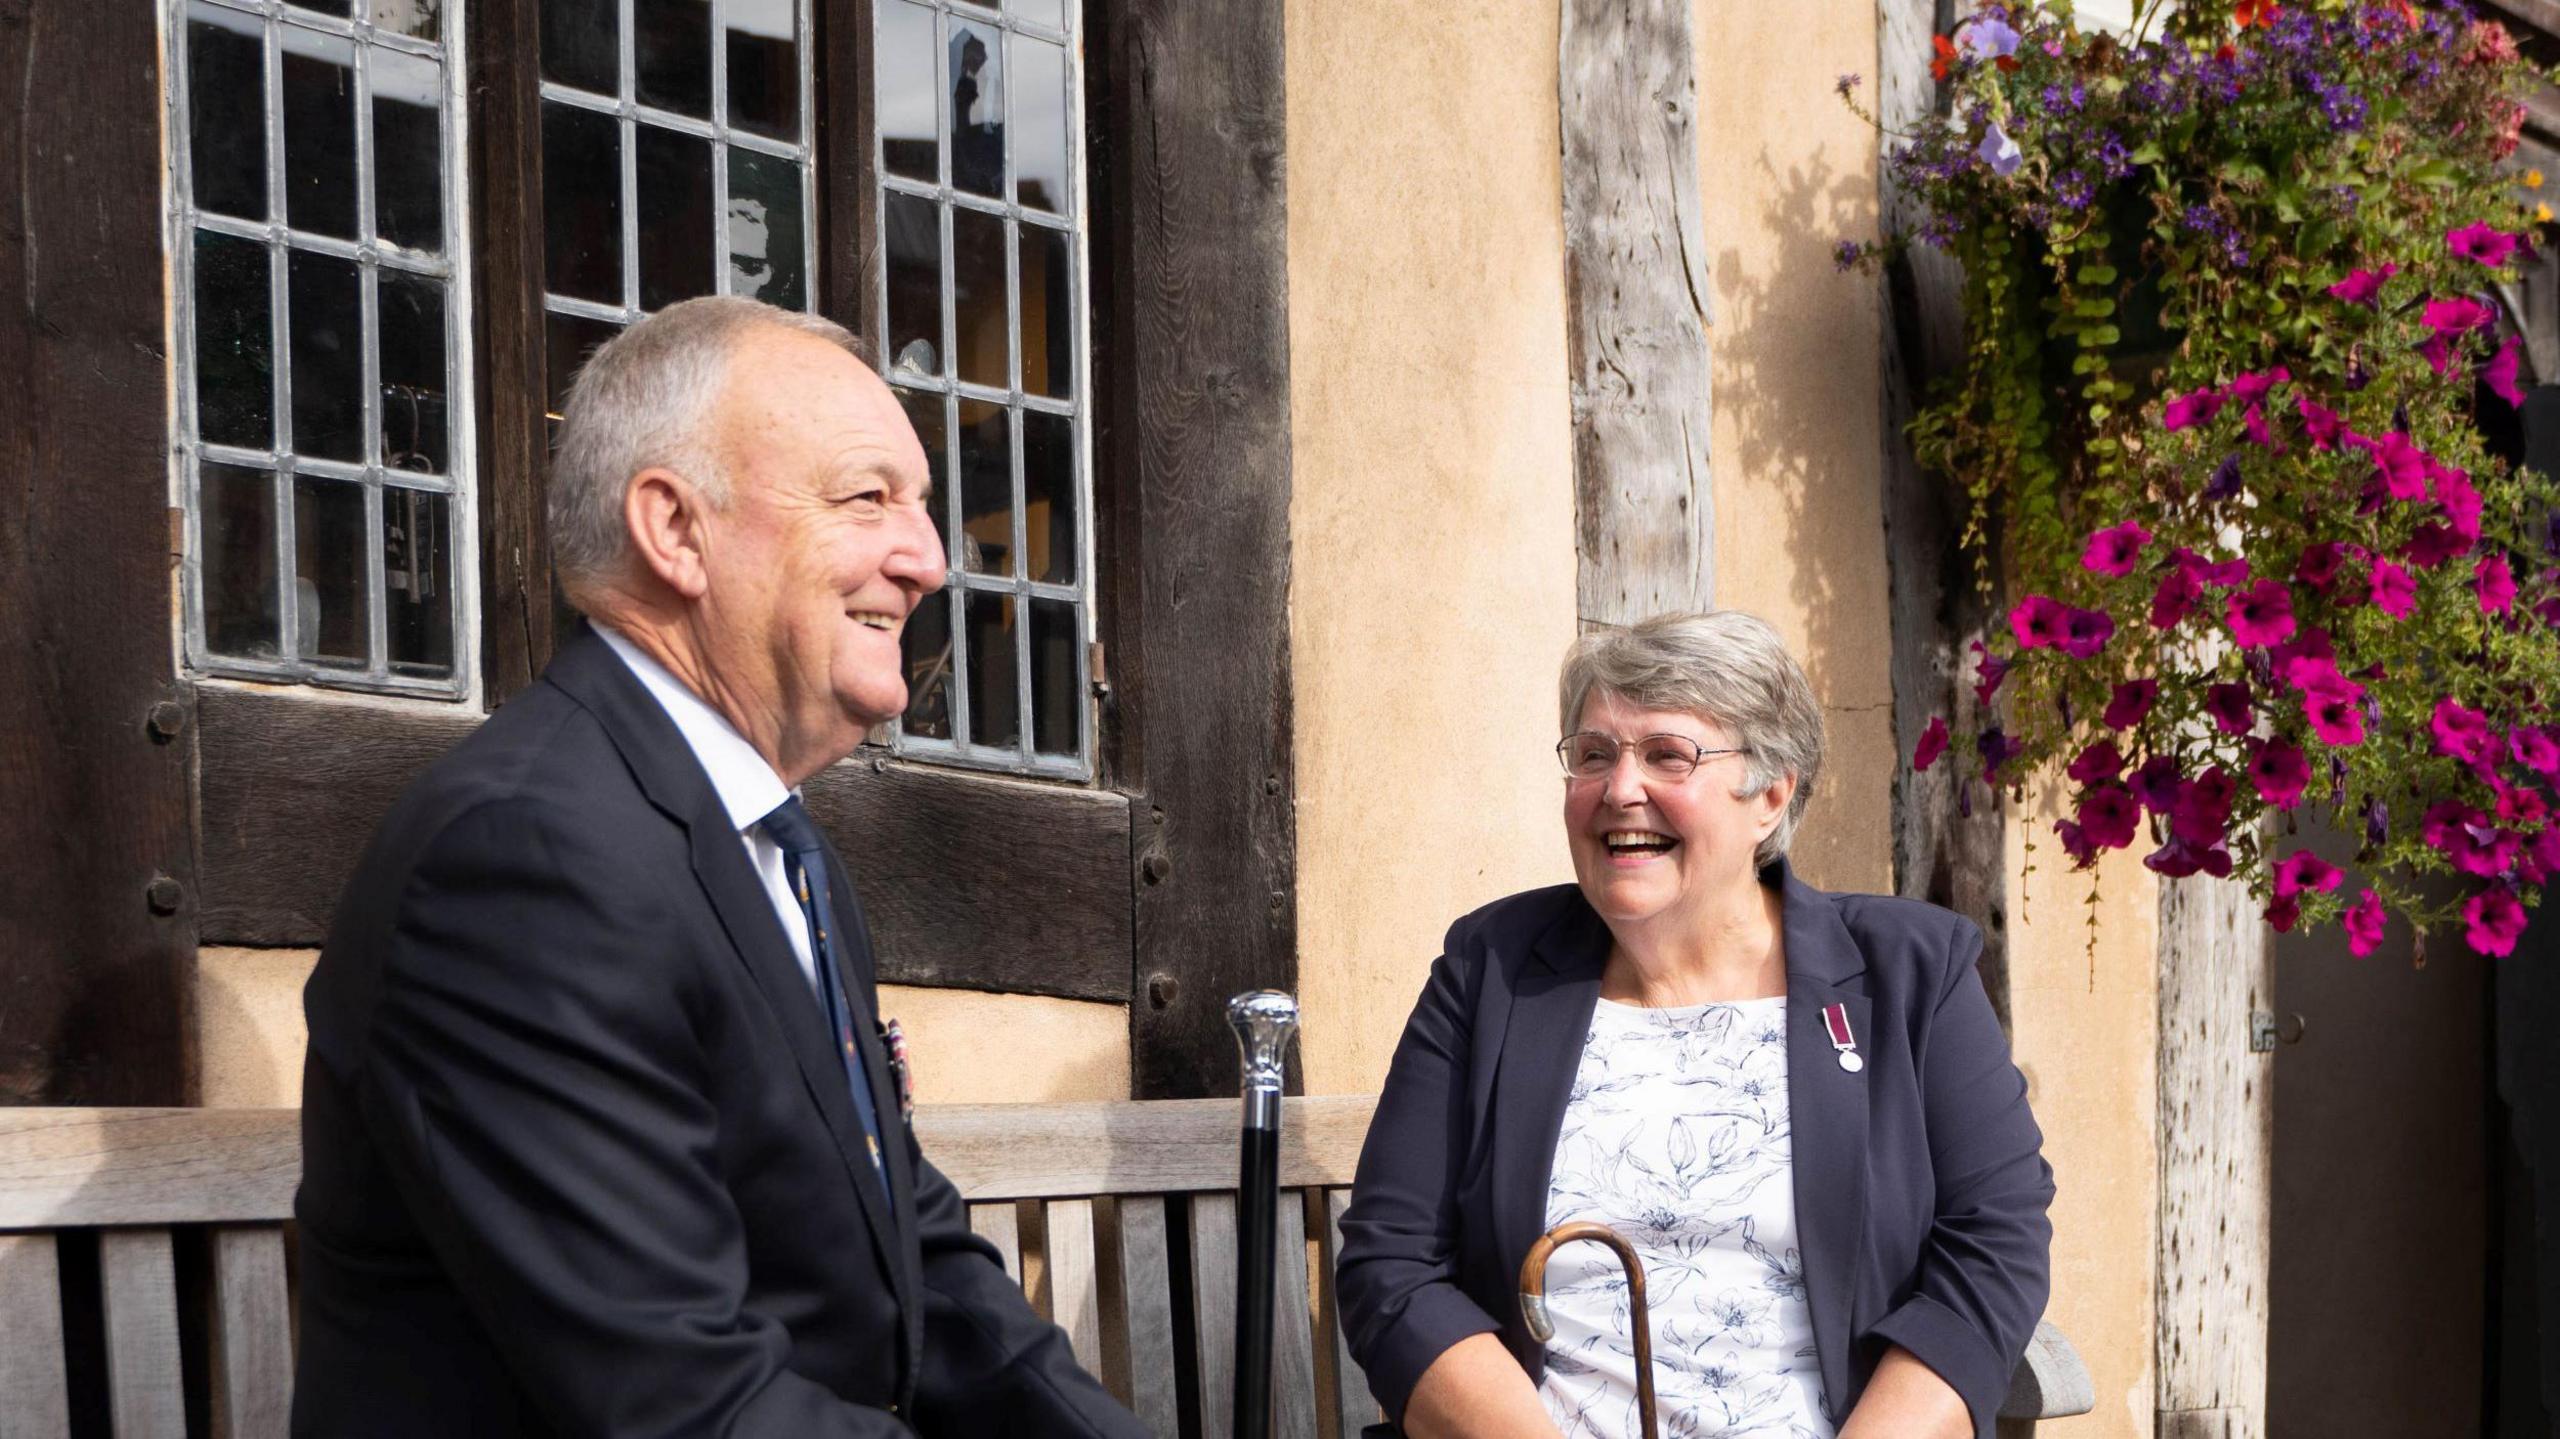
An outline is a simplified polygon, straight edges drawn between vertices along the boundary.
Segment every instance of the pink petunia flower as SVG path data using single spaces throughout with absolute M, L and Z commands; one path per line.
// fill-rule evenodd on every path
M 2279 736 L 2258 743 L 2246 772 L 2263 801 L 2277 809 L 2290 810 L 2299 803 L 2310 781 L 2310 765 L 2299 747 Z
M 2469 295 L 2427 301 L 2421 312 L 2422 323 L 2438 338 L 2451 340 L 2493 324 L 2496 312 L 2476 298 Z
M 2219 879 L 2232 873 L 2233 863 L 2226 847 L 2218 843 L 2207 846 L 2175 837 L 2143 858 L 2143 865 L 2166 878 L 2184 878 L 2203 871 Z
M 2009 669 L 2008 662 L 1989 651 L 1983 642 L 1978 639 L 1972 642 L 1972 649 L 1977 657 L 1977 672 L 1974 687 L 1978 705 L 1989 707 L 1993 696 L 2001 686 Z
M 2249 562 L 2245 556 L 2218 562 L 2209 562 L 2192 550 L 2182 547 L 2173 553 L 2173 558 L 2178 567 L 2194 576 L 2201 584 L 2217 587 L 2228 587 L 2247 583 L 2250 578 Z
M 2517 594 L 2517 588 L 2507 560 L 2503 554 L 2491 554 L 2482 557 L 2475 567 L 2473 586 L 2481 612 L 2491 614 L 2506 613 L 2513 607 Z
M 2400 271 L 2396 263 L 2386 263 L 2377 269 L 2358 269 L 2351 272 L 2343 279 L 2327 288 L 2327 293 L 2342 302 L 2375 307 L 2384 282 Z
M 2172 833 L 2197 845 L 2222 844 L 2238 784 L 2226 770 L 2216 766 L 2194 780 L 2183 783 L 2169 815 Z
M 2510 757 L 2518 764 L 2549 779 L 2560 781 L 2560 742 L 2555 742 L 2548 730 L 2534 727 L 2518 727 L 2509 735 L 2508 746 Z
M 2206 387 L 2168 401 L 2164 409 L 2163 430 L 2174 432 L 2208 423 L 2218 415 L 2225 403 L 2225 396 L 2215 387 Z
M 2328 451 L 2336 447 L 2342 430 L 2342 422 L 2338 413 L 2315 403 L 2306 396 L 2298 395 L 2296 403 L 2298 413 L 2303 421 L 2305 434 L 2315 451 Z
M 2063 634 L 2057 644 L 2063 653 L 2074 659 L 2091 659 L 2102 651 L 2114 632 L 2114 620 L 2103 610 L 2073 608 L 2064 613 Z
M 2300 920 L 2300 903 L 2297 895 L 2280 893 L 2272 897 L 2264 909 L 2263 916 L 2267 924 L 2278 933 L 2289 933 Z
M 2498 796 L 2495 817 L 2510 825 L 2535 825 L 2549 814 L 2548 802 L 2539 790 L 2525 785 L 2513 785 L 2493 780 Z
M 2145 678 L 2117 684 L 2101 717 L 2103 723 L 2111 729 L 2124 730 L 2137 726 L 2154 705 L 2160 685 L 2156 679 Z
M 2099 740 L 2084 748 L 2069 764 L 2066 771 L 2069 778 L 2084 785 L 2113 780 L 2121 774 L 2124 762 L 2120 752 L 2112 740 Z
M 2485 222 L 2476 223 L 2448 231 L 2445 237 L 2448 249 L 2454 254 L 2492 268 L 2505 265 L 2521 243 L 2519 236 L 2500 231 Z
M 2273 672 L 2297 690 L 2309 688 L 2315 683 L 2348 684 L 2335 668 L 2333 643 L 2328 632 L 2316 625 L 2302 629 L 2294 638 L 2269 649 L 2269 659 Z
M 2402 558 L 2416 569 L 2433 569 L 2471 550 L 2472 542 L 2447 525 L 2430 522 L 2418 526 L 2400 552 Z
M 2144 808 L 2154 814 L 2165 816 L 2173 811 L 2185 782 L 2178 773 L 2174 757 L 2166 755 L 2157 755 L 2148 760 L 2136 770 L 2130 781 L 2132 789 Z
M 2009 618 L 2013 635 L 2022 648 L 2032 650 L 2050 647 L 2061 643 L 2065 635 L 2064 621 L 2067 609 L 2059 602 L 2042 594 L 2029 594 L 2012 607 Z
M 2480 368 L 2480 377 L 2485 385 L 2512 406 L 2522 406 L 2524 391 L 2520 382 L 2520 337 L 2511 335 L 2506 339 L 2492 359 Z
M 2394 619 L 2406 619 L 2413 612 L 2416 594 L 2414 581 L 2407 570 L 2388 560 L 2376 558 L 2373 564 L 2370 597 L 2373 604 Z
M 2467 541 L 2475 542 L 2480 538 L 2483 500 L 2466 471 L 2430 460 L 2428 474 L 2431 495 L 2444 514 L 2450 527 Z
M 2336 689 L 2321 687 L 2305 689 L 2303 704 L 2306 721 L 2322 742 L 2334 747 L 2350 747 L 2360 744 L 2365 737 L 2363 712 L 2359 699 Z
M 2246 590 L 2233 593 L 2226 604 L 2226 620 L 2236 640 L 2245 647 L 2259 647 L 2278 643 L 2290 637 L 2296 628 L 2290 591 L 2283 581 L 2265 578 Z
M 2066 818 L 2055 822 L 2054 829 L 2065 851 L 2071 858 L 2075 869 L 2086 870 L 2094 865 L 2100 852 L 2099 848 L 2089 840 L 2081 825 L 2075 820 Z
M 2377 438 L 2364 440 L 2361 445 L 2372 456 L 2384 488 L 2391 498 L 2402 501 L 2418 501 L 2428 494 L 2428 464 L 2430 457 L 2405 434 L 2393 430 Z
M 2088 538 L 2081 560 L 2085 569 L 2112 577 L 2122 577 L 2133 572 L 2143 548 L 2152 538 L 2151 532 L 2136 521 L 2126 522 L 2093 532 Z
M 2273 433 L 2266 420 L 2263 406 L 2253 404 L 2246 409 L 2243 416 L 2243 430 L 2248 441 L 2263 448 L 2281 453 L 2287 447 Z
M 2234 379 L 2228 387 L 2227 398 L 2230 403 L 2255 405 L 2264 400 L 2276 385 L 2291 381 L 2289 369 L 2280 365 L 2266 371 L 2245 373 Z
M 2436 846 L 2445 853 L 2456 869 L 2478 877 L 2493 878 L 2504 876 L 2514 869 L 2522 853 L 2523 843 L 2516 833 L 2490 823 L 2487 815 L 2475 810 L 2466 812 L 2461 822 L 2449 828 Z
M 2350 953 L 2357 957 L 2366 957 L 2378 948 L 2384 936 L 2387 920 L 2386 911 L 2377 893 L 2368 887 L 2361 891 L 2357 900 L 2342 915 L 2342 925 L 2348 937 Z
M 2325 592 L 2337 577 L 2343 558 L 2343 546 L 2336 542 L 2325 542 L 2306 546 L 2300 555 L 2295 573 L 2295 578 L 2316 591 Z
M 2465 941 L 2474 951 L 2487 956 L 2500 957 L 2511 955 L 2526 926 L 2526 913 L 2512 892 L 2501 885 L 2494 885 L 2467 901 L 2462 912 L 2466 922 Z
M 2251 707 L 2251 690 L 2245 682 L 2216 683 L 2207 689 L 2204 710 L 2224 732 L 2237 734 L 2246 734 L 2254 726 L 2254 713 Z
M 2449 697 L 2439 700 L 2432 713 L 2430 725 L 2438 752 L 2468 763 L 2479 763 L 2493 754 L 2493 735 L 2485 713 L 2465 706 Z
M 2308 850 L 2297 850 L 2279 862 L 2274 871 L 2274 885 L 2276 893 L 2288 895 L 2306 891 L 2327 893 L 2335 891 L 2343 881 L 2345 873 Z
M 1949 742 L 1949 732 L 1943 717 L 1932 716 L 1916 743 L 1913 761 L 1915 771 L 1927 771 L 1946 752 Z
M 2089 788 L 2081 798 L 2075 816 L 2088 842 L 2099 849 L 2117 849 L 2129 846 L 2138 830 L 2141 809 L 2133 795 L 2122 784 L 2102 783 Z

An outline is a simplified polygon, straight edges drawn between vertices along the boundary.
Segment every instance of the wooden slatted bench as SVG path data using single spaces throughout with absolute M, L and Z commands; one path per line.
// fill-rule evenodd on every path
M 266 1439 L 286 1432 L 293 1337 L 285 1224 L 300 1171 L 297 1110 L 0 1109 L 0 1439 L 61 1439 L 70 1432 L 72 1393 L 65 1356 L 81 1349 L 64 1316 L 74 1311 L 99 1325 L 106 1404 L 116 1439 L 185 1439 L 189 1408 L 182 1379 L 183 1258 L 207 1273 L 200 1356 L 205 1422 L 217 1439 Z M 997 1247 L 1038 1308 L 1064 1328 L 1078 1356 L 1159 1435 L 1174 1436 L 1188 1407 L 1203 1439 L 1229 1439 L 1238 1111 L 1233 1100 L 922 1107 L 917 1114 L 921 1143 L 970 1203 L 972 1226 Z M 1342 1210 L 1374 1097 L 1288 1099 L 1283 1126 L 1281 1234 L 1275 1433 L 1287 1439 L 1353 1439 L 1380 1416 L 1342 1340 L 1330 1284 Z M 2088 1412 L 2091 1385 L 2068 1345 L 2049 1325 L 2040 1330 L 2004 1412 L 2020 1421 Z M 94 1242 L 95 1314 L 65 1299 L 84 1292 Z

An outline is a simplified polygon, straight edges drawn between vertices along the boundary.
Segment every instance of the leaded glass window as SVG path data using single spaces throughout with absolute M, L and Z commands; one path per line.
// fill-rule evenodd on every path
M 900 725 L 899 748 L 915 756 L 1077 779 L 1093 772 L 1088 640 L 1093 632 L 1092 521 L 1079 41 L 1076 10 L 1061 0 L 1010 0 L 1002 10 L 941 0 L 874 0 L 881 280 L 871 318 L 886 369 L 935 465 L 940 523 L 950 559 L 950 585 L 911 617 L 905 636 L 911 703 Z
M 589 352 L 644 314 L 699 294 L 741 295 L 797 310 L 812 308 L 815 254 L 809 20 L 806 0 L 540 0 L 546 339 L 549 410 L 555 420 L 577 366 Z
M 193 668 L 270 680 L 456 696 L 468 689 L 469 393 L 457 181 L 459 7 L 442 0 L 182 0 L 170 9 L 173 236 L 181 380 L 175 449 L 184 489 L 186 646 Z

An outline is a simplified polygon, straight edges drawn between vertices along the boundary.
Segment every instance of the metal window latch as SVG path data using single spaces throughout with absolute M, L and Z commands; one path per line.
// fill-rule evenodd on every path
M 2283 1033 L 2284 1026 L 2274 1013 L 2263 1011 L 2253 1011 L 2250 1020 L 2250 1053 L 2271 1053 L 2280 1041 L 2288 1046 L 2301 1043 L 2307 1028 L 2307 1022 L 2302 1014 L 2293 1011 L 2284 1017 L 2290 1024 L 2291 1033 Z

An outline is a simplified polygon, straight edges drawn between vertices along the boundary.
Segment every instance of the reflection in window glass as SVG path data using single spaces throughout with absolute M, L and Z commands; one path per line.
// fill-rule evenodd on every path
M 725 0 L 719 15 L 725 30 L 728 124 L 765 137 L 788 142 L 798 139 L 799 69 L 796 56 L 795 9 L 792 0 Z
M 711 97 L 710 68 L 711 64 L 710 5 L 707 0 L 633 0 L 635 96 L 639 103 L 696 118 L 709 119 Z
M 454 172 L 446 160 L 457 60 L 445 47 L 454 0 L 340 0 L 261 13 L 212 0 L 190 0 L 171 36 L 171 112 L 179 230 L 192 238 L 175 253 L 181 336 L 179 452 L 187 499 L 186 642 L 191 668 L 263 679 L 457 696 L 467 685 L 456 637 L 470 633 L 456 536 L 467 532 L 456 394 L 467 392 L 466 352 L 455 340 Z
M 730 184 L 727 217 L 729 292 L 786 308 L 805 309 L 809 304 L 806 259 L 808 247 L 800 168 L 788 160 L 733 146 L 728 155 Z
M 898 733 L 902 752 L 921 757 L 1081 780 L 1093 774 L 1088 639 L 1094 628 L 1089 388 L 1086 377 L 1079 65 L 1074 8 L 1054 0 L 1007 0 L 998 16 L 976 0 L 873 0 L 881 289 L 872 308 L 875 338 L 919 432 L 948 412 L 951 468 L 937 518 L 949 539 L 949 594 L 910 621 L 905 638 L 911 705 Z

